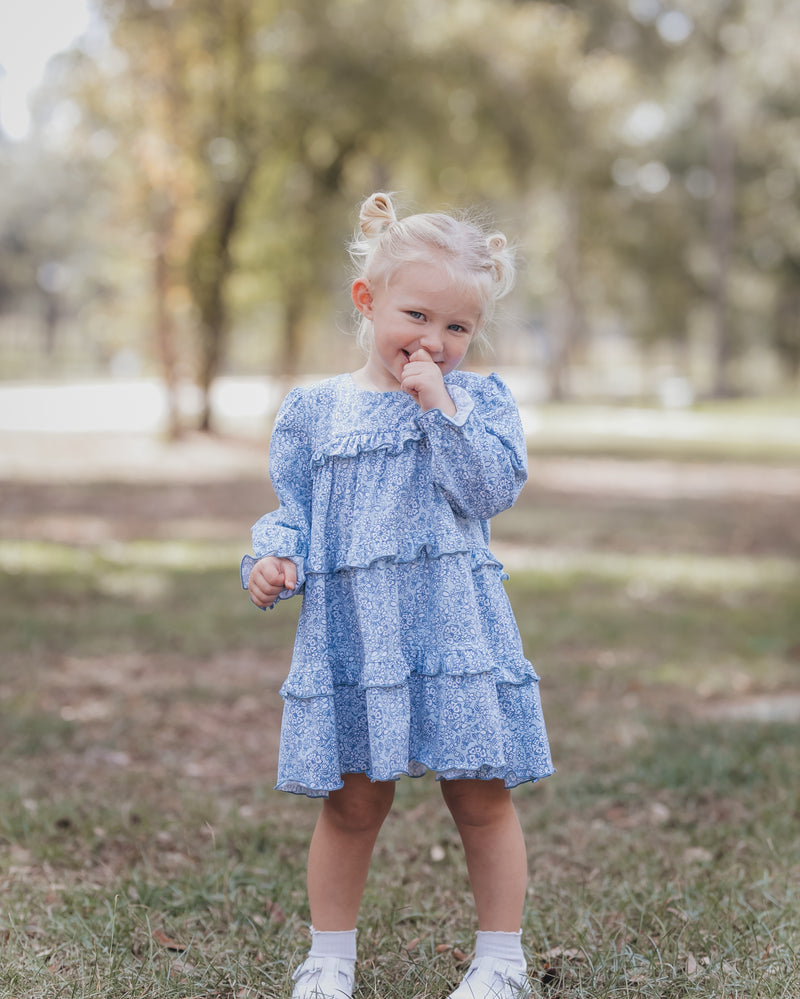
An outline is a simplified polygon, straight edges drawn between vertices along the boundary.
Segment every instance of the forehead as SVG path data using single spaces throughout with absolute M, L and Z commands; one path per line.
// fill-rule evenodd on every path
M 479 316 L 483 311 L 484 303 L 480 282 L 462 268 L 452 265 L 439 256 L 432 256 L 427 258 L 406 262 L 396 268 L 387 280 L 387 289 L 395 296 L 420 302 L 424 300 L 441 311 L 469 312 Z

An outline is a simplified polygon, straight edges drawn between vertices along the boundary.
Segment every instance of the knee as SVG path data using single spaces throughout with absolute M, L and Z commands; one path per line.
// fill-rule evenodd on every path
M 513 810 L 513 805 L 510 793 L 504 786 L 501 781 L 483 782 L 475 780 L 442 781 L 442 792 L 445 802 L 458 828 L 471 827 L 476 828 L 493 826 L 495 823 L 505 821 Z
M 379 829 L 391 808 L 394 795 L 394 782 L 370 782 L 368 778 L 356 780 L 347 778 L 361 778 L 363 775 L 344 775 L 344 788 L 330 794 L 323 806 L 329 821 L 342 829 L 352 833 L 367 832 Z

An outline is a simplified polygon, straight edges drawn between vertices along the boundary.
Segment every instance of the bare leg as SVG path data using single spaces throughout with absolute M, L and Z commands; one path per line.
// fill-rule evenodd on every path
M 391 807 L 395 788 L 394 782 L 371 782 L 364 774 L 347 774 L 343 776 L 344 787 L 331 793 L 324 803 L 314 831 L 309 852 L 307 881 L 312 923 L 316 930 L 326 931 L 349 930 L 354 928 L 368 872 L 372 851 L 380 828 Z
M 442 795 L 456 823 L 464 847 L 468 872 L 477 910 L 479 930 L 519 932 L 527 886 L 527 858 L 523 834 L 509 791 L 501 780 L 441 780 Z

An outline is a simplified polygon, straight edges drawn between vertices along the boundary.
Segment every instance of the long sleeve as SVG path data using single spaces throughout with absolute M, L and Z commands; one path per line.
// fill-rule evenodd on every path
M 424 430 L 431 449 L 433 479 L 456 514 L 463 517 L 487 520 L 513 505 L 527 478 L 527 450 L 518 410 L 509 389 L 495 374 L 470 385 L 469 390 L 459 385 L 448 386 L 457 408 L 456 416 L 448 417 L 439 410 L 426 411 L 417 418 L 418 425 Z
M 270 444 L 269 469 L 272 484 L 279 501 L 279 507 L 261 517 L 251 528 L 252 546 L 255 557 L 245 556 L 242 565 L 242 582 L 245 587 L 252 567 L 259 558 L 270 556 L 292 559 L 297 567 L 298 579 L 296 589 L 280 594 L 285 598 L 302 590 L 305 578 L 304 565 L 308 552 L 311 504 L 311 451 L 302 389 L 293 389 L 285 399 L 277 416 Z

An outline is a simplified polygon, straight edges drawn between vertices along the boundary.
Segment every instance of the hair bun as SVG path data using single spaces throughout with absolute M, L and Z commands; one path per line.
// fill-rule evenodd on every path
M 508 292 L 513 284 L 515 267 L 514 252 L 509 246 L 506 238 L 502 233 L 496 232 L 487 237 L 488 250 L 492 265 L 492 275 L 497 286 L 496 295 L 499 299 Z
M 389 195 L 384 193 L 374 193 L 362 203 L 359 218 L 361 231 L 368 239 L 380 236 L 388 226 L 397 221 L 396 214 Z
M 503 251 L 507 244 L 506 237 L 501 233 L 494 233 L 488 237 L 487 241 L 488 243 L 490 254 L 493 256 Z

